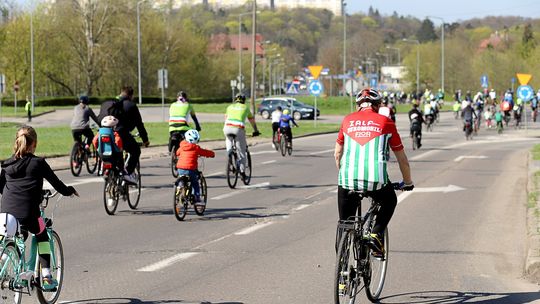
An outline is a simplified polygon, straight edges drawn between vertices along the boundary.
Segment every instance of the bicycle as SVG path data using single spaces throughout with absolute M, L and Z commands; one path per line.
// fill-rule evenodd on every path
M 176 167 L 176 165 L 178 161 L 178 157 L 176 154 L 177 149 L 179 148 L 180 144 L 184 139 L 184 135 L 185 131 L 172 131 L 170 135 L 170 140 L 172 144 L 171 155 L 171 169 L 172 175 L 174 178 L 178 178 L 178 173 Z
M 287 153 L 290 156 L 292 153 L 292 142 L 289 142 L 289 138 L 286 132 L 283 132 L 281 128 L 277 131 L 280 133 L 280 146 L 279 146 L 281 154 L 284 158 Z
M 472 122 L 470 120 L 466 120 L 465 122 L 464 129 L 466 140 L 472 140 L 473 136 L 473 129 Z
M 228 185 L 231 189 L 235 188 L 238 180 L 238 176 L 240 173 L 240 162 L 238 153 L 236 145 L 236 136 L 232 134 L 229 134 L 228 137 L 232 142 L 232 146 L 231 150 L 228 154 L 228 158 L 226 170 L 227 181 Z M 245 185 L 249 185 L 251 179 L 252 171 L 252 163 L 250 153 L 248 148 L 246 145 L 246 162 L 244 170 L 244 174 L 241 176 L 242 180 Z
M 27 233 L 20 230 L 17 220 L 11 215 L 6 213 L 0 213 L 0 217 L 5 217 L 6 221 L 1 229 L 3 237 L 0 245 L 1 249 L 0 270 L 0 299 L 2 303 L 21 303 L 23 294 L 31 296 L 33 291 L 35 291 L 39 302 L 43 304 L 54 304 L 58 299 L 63 286 L 64 270 L 64 256 L 62 244 L 58 233 L 52 229 L 54 213 L 60 199 L 58 199 L 52 212 L 50 218 L 46 218 L 44 210 L 47 208 L 49 199 L 57 195 L 58 191 L 53 194 L 50 190 L 44 190 L 42 195 L 43 201 L 40 205 L 40 212 L 46 224 L 46 232 L 49 237 L 49 241 L 51 248 L 51 258 L 50 265 L 51 273 L 58 283 L 56 287 L 47 291 L 42 287 L 41 268 L 38 252 L 38 244 L 35 235 L 32 235 L 30 244 L 30 251 L 27 255 L 25 241 Z M 26 262 L 26 256 L 30 258 Z
M 380 296 L 384 285 L 388 262 L 389 237 L 388 232 L 388 228 L 385 229 L 383 238 L 384 250 L 382 256 L 375 255 L 370 245 L 368 236 L 370 235 L 375 224 L 375 218 L 380 208 L 380 204 L 372 200 L 370 207 L 364 215 L 359 214 L 348 219 L 339 221 L 336 233 L 336 246 L 337 254 L 334 284 L 334 299 L 336 304 L 345 303 L 350 304 L 354 304 L 357 294 L 364 288 L 369 301 L 376 302 Z M 351 191 L 359 196 L 358 207 L 360 213 L 362 199 L 367 197 L 366 193 Z M 396 190 L 400 189 L 400 183 L 392 183 L 393 188 Z
M 133 184 L 129 183 L 124 180 L 122 170 L 110 162 L 103 161 L 102 164 L 103 175 L 105 180 L 103 195 L 105 211 L 109 215 L 114 215 L 118 206 L 118 203 L 121 197 L 123 201 L 127 201 L 129 208 L 135 210 L 139 204 L 141 191 L 140 161 L 138 162 L 134 172 L 136 173 L 137 183 Z M 125 163 L 126 165 L 131 155 L 126 152 Z
M 503 132 L 503 122 L 501 121 L 497 121 L 497 132 L 498 134 L 502 134 Z
M 433 115 L 426 115 L 425 119 L 426 123 L 426 131 L 432 131 L 433 129 Z
M 273 146 L 277 152 L 280 148 L 281 144 L 281 132 L 279 127 L 278 130 L 273 135 L 272 142 Z
M 183 221 L 187 213 L 189 206 L 190 205 L 194 206 L 194 210 L 197 215 L 203 216 L 206 208 L 207 198 L 207 186 L 205 178 L 202 172 L 198 170 L 198 181 L 196 181 L 200 183 L 200 192 L 201 202 L 204 202 L 204 205 L 195 205 L 195 196 L 192 190 L 192 183 L 191 178 L 187 175 L 180 175 L 175 183 L 174 189 L 175 189 L 174 193 L 173 208 L 175 217 L 179 221 Z
M 73 145 L 71 152 L 70 159 L 70 169 L 73 176 L 79 176 L 82 170 L 83 164 L 84 162 L 86 165 L 86 167 L 89 174 L 93 174 L 96 170 L 98 163 L 99 156 L 93 144 L 90 144 L 87 149 L 84 144 L 81 142 L 76 141 Z

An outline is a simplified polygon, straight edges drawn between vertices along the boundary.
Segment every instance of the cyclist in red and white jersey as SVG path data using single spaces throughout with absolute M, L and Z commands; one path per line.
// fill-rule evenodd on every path
M 358 111 L 350 114 L 344 118 L 336 142 L 334 156 L 339 173 L 338 180 L 338 208 L 340 220 L 346 220 L 350 217 L 355 215 L 358 207 L 356 195 L 350 195 L 351 191 L 363 192 L 381 204 L 371 236 L 371 242 L 378 253 L 383 253 L 383 234 L 392 216 L 397 203 L 397 198 L 386 169 L 390 148 L 394 152 L 400 168 L 403 180 L 400 189 L 405 190 L 412 190 L 414 186 L 411 176 L 409 164 L 404 148 L 394 122 L 389 118 L 378 113 L 382 97 L 378 92 L 372 89 L 363 89 L 356 97 L 356 102 L 358 106 Z

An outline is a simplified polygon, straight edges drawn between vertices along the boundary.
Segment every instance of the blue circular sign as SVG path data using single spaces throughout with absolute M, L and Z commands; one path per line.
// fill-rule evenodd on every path
M 517 94 L 518 98 L 519 98 L 526 102 L 530 100 L 534 95 L 534 91 L 531 86 L 527 85 L 522 85 L 517 88 Z
M 324 91 L 322 83 L 321 83 L 317 80 L 312 80 L 309 85 L 309 88 L 308 88 L 311 95 L 318 96 Z

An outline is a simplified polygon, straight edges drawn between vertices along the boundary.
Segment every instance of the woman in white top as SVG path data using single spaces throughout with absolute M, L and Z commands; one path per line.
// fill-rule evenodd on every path
M 281 116 L 282 114 L 282 109 L 279 105 L 272 113 L 271 117 L 273 134 L 272 139 L 272 145 L 275 149 L 275 136 L 279 128 Z

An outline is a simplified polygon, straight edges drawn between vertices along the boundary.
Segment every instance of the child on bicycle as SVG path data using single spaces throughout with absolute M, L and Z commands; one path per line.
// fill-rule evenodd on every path
M 281 133 L 286 134 L 288 139 L 288 146 L 292 148 L 292 136 L 291 123 L 295 125 L 294 126 L 298 127 L 298 126 L 293 118 L 290 114 L 290 113 L 289 109 L 284 109 L 280 119 L 280 123 L 279 128 L 280 126 Z
M 89 97 L 84 95 L 79 97 L 79 104 L 74 107 L 74 112 L 72 120 L 70 125 L 74 141 L 79 143 L 83 143 L 82 138 L 83 134 L 85 136 L 85 140 L 84 144 L 87 149 L 90 144 L 90 142 L 94 135 L 90 126 L 90 118 L 99 125 L 98 119 L 92 109 L 88 106 L 89 102 Z
M 101 127 L 96 135 L 93 139 L 92 143 L 98 152 L 102 160 L 111 163 L 117 167 L 121 170 L 124 170 L 122 150 L 123 152 L 123 143 L 121 138 L 118 132 L 114 129 L 118 123 L 118 119 L 111 115 L 104 117 L 101 122 Z M 102 141 L 104 136 L 114 136 L 114 146 L 112 141 L 106 142 Z M 124 174 L 128 174 L 125 171 Z
M 23 231 L 35 234 L 38 245 L 39 260 L 41 265 L 42 287 L 47 290 L 55 288 L 58 283 L 52 276 L 50 269 L 50 254 L 51 250 L 48 236 L 45 230 L 45 224 L 43 219 L 40 215 L 40 210 L 39 206 L 42 200 L 43 182 L 45 178 L 58 192 L 65 196 L 79 195 L 72 186 L 67 186 L 57 177 L 44 158 L 34 156 L 37 144 L 37 133 L 31 126 L 23 126 L 17 130 L 13 156 L 2 163 L 0 176 L 1 212 L 12 214 L 19 222 Z
M 201 202 L 200 193 L 198 162 L 198 157 L 200 156 L 213 158 L 216 154 L 211 150 L 202 149 L 198 144 L 200 139 L 200 135 L 198 131 L 190 128 L 184 135 L 186 139 L 180 143 L 180 146 L 176 153 L 179 158 L 176 166 L 179 176 L 183 175 L 187 175 L 190 177 L 194 195 L 195 195 L 195 205 L 204 206 L 206 202 Z

